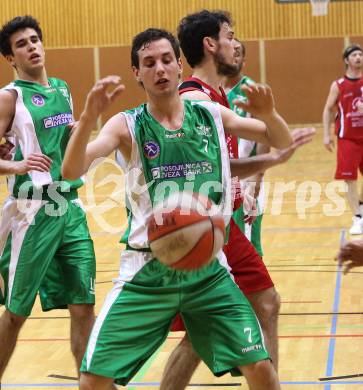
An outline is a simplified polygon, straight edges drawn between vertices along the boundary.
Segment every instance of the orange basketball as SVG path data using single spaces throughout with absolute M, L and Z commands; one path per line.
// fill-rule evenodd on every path
M 209 263 L 223 246 L 225 237 L 225 226 L 223 217 L 217 207 L 207 198 L 200 194 L 193 194 L 189 192 L 175 192 L 161 203 L 154 207 L 153 214 L 148 222 L 148 234 L 149 244 L 154 256 L 162 263 L 172 268 L 182 270 L 190 270 L 197 269 Z

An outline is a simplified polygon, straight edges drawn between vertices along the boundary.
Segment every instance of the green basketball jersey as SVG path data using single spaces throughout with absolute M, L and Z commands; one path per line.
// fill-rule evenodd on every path
M 242 90 L 241 91 L 241 87 L 244 85 L 252 85 L 256 83 L 250 78 L 244 75 L 241 79 L 227 94 L 228 101 L 232 110 L 242 117 L 248 117 L 249 113 L 238 107 L 233 104 L 233 100 L 238 99 L 244 102 L 247 100 L 246 96 Z
M 11 176 L 8 181 L 9 191 L 15 197 L 32 195 L 34 187 L 38 188 L 50 185 L 55 182 L 62 182 L 62 187 L 57 191 L 66 191 L 70 188 L 74 189 L 79 187 L 83 184 L 83 180 L 69 181 L 63 181 L 61 174 L 61 166 L 71 131 L 66 127 L 73 119 L 71 96 L 67 85 L 64 81 L 54 78 L 48 78 L 49 86 L 43 86 L 38 83 L 22 80 L 16 80 L 3 89 L 8 90 L 15 90 L 17 95 L 15 116 L 10 131 L 5 135 L 17 146 L 12 160 L 19 161 L 33 153 L 42 153 L 52 159 L 51 172 L 43 172 L 31 171 L 27 174 Z
M 244 217 L 243 204 L 239 209 L 234 212 L 232 217 L 241 230 L 252 243 L 261 257 L 263 254 L 261 240 L 261 226 L 262 214 L 258 215 L 252 226 L 245 224 L 243 217 Z M 233 104 L 233 100 L 238 99 L 244 102 L 247 100 L 246 96 L 240 88 L 244 85 L 252 85 L 256 83 L 253 80 L 247 76 L 243 76 L 239 82 L 227 93 L 227 97 L 232 110 L 242 117 L 247 117 L 251 116 L 247 112 Z M 256 142 L 239 138 L 238 143 L 238 154 L 239 158 L 251 157 L 256 155 Z M 261 196 L 258 197 L 257 201 L 257 205 L 260 209 L 260 202 L 262 202 L 263 192 L 261 190 Z
M 229 161 L 220 111 L 218 104 L 210 102 L 198 101 L 184 101 L 184 118 L 182 126 L 177 130 L 168 130 L 152 117 L 145 104 L 122 114 L 126 117 L 129 130 L 134 140 L 132 150 L 131 161 L 125 167 L 126 203 L 128 215 L 128 228 L 121 241 L 136 249 L 148 248 L 147 239 L 146 222 L 152 211 L 152 206 L 166 197 L 172 192 L 179 191 L 199 192 L 207 196 L 220 206 L 225 218 L 226 226 L 229 221 L 231 209 L 231 190 Z

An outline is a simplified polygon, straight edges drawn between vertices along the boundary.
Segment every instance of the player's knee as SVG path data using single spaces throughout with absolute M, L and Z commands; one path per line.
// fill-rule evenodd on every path
M 15 330 L 21 328 L 25 321 L 26 321 L 27 317 L 19 316 L 13 313 L 6 309 L 3 315 L 3 319 L 8 327 Z
M 259 297 L 258 301 L 254 303 L 254 308 L 259 319 L 262 324 L 266 321 L 270 322 L 273 319 L 277 318 L 280 310 L 281 302 L 280 296 L 278 292 L 277 292 L 275 288 L 270 288 L 264 292 L 262 296 Z
M 276 317 L 277 317 L 280 311 L 281 303 L 281 299 L 280 295 L 276 290 L 274 287 L 273 290 L 269 298 L 268 303 L 268 307 L 269 305 L 268 311 L 269 311 L 271 316 Z
M 83 324 L 89 321 L 93 321 L 94 319 L 94 305 L 88 304 L 75 304 L 67 306 L 69 307 L 69 309 L 72 321 L 75 321 L 80 323 Z
M 265 390 L 276 387 L 273 386 L 278 382 L 278 377 L 276 372 L 270 360 L 263 360 L 244 366 L 240 367 L 240 370 L 249 382 L 263 384 Z
M 79 386 L 80 390 L 92 390 L 96 388 L 95 385 L 94 380 L 93 380 L 91 375 L 83 373 L 81 373 L 79 382 Z

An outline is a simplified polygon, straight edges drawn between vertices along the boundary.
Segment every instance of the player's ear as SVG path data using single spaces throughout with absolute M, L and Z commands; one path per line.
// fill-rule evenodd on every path
M 16 68 L 16 65 L 14 60 L 14 56 L 9 54 L 10 55 L 6 55 L 5 57 L 7 61 L 12 67 Z
M 217 42 L 214 38 L 210 37 L 204 37 L 203 40 L 203 46 L 205 51 L 214 53 L 217 49 Z
M 179 78 L 181 77 L 183 69 L 182 64 L 181 58 L 180 57 L 177 61 L 178 65 L 178 70 Z
M 139 69 L 134 66 L 132 66 L 132 70 L 134 74 L 134 76 L 136 80 L 136 81 L 140 83 L 141 82 L 139 74 L 140 73 Z

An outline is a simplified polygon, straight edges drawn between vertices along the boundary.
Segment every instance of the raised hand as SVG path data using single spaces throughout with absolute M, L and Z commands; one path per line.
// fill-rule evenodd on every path
M 87 96 L 85 108 L 82 114 L 90 118 L 95 119 L 104 111 L 108 108 L 121 93 L 126 87 L 121 83 L 121 78 L 118 76 L 108 76 L 104 78 L 96 82 L 96 83 Z
M 23 160 L 14 162 L 15 166 L 14 173 L 20 175 L 28 173 L 30 171 L 48 172 L 50 169 L 52 161 L 48 156 L 41 154 L 37 153 L 33 153 Z
M 274 100 L 271 88 L 267 85 L 259 84 L 252 85 L 244 85 L 240 88 L 245 94 L 247 98 L 247 102 L 243 102 L 237 99 L 233 101 L 236 106 L 248 112 L 253 116 L 259 118 L 272 114 L 274 110 L 275 106 Z

